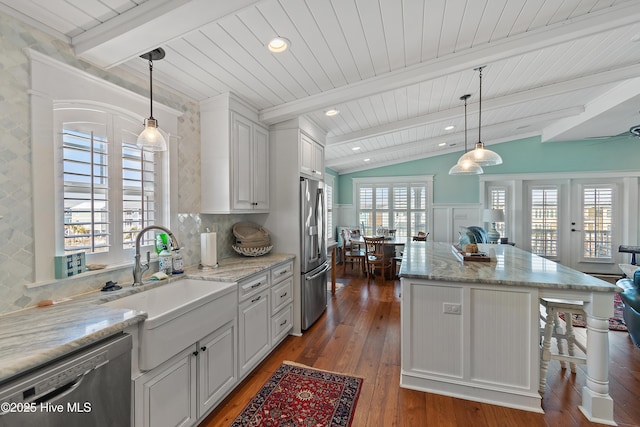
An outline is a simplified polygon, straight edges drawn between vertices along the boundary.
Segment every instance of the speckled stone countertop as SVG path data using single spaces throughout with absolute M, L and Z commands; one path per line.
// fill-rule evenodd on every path
M 129 326 L 139 323 L 147 317 L 146 313 L 100 305 L 106 302 L 181 279 L 179 275 L 169 280 L 149 283 L 139 287 L 124 286 L 122 290 L 106 293 L 98 291 L 46 307 L 28 309 L 0 316 L 0 383 L 25 372 L 122 331 Z M 278 254 L 269 254 L 262 257 L 233 257 L 221 260 L 219 268 L 200 272 L 197 268 L 188 268 L 183 277 L 217 281 L 235 282 L 265 269 L 294 258 L 294 255 Z
M 282 254 L 268 254 L 260 257 L 251 257 L 235 256 L 223 259 L 219 261 L 219 267 L 202 270 L 197 267 L 191 267 L 184 270 L 188 277 L 196 279 L 237 282 L 251 275 L 272 267 L 282 262 L 294 259 L 294 255 Z
M 463 262 L 459 261 L 452 251 L 451 244 L 438 242 L 407 242 L 400 270 L 400 277 L 448 281 L 543 288 L 580 290 L 602 292 L 614 292 L 622 290 L 610 283 L 509 245 L 480 244 L 478 248 L 492 258 L 490 262 L 467 261 Z

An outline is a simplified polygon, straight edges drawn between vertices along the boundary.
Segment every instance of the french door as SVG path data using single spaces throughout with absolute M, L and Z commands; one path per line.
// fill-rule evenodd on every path
M 530 181 L 525 187 L 528 199 L 526 229 L 528 251 L 553 260 L 577 270 L 590 273 L 611 274 L 620 273 L 617 263 L 621 261 L 617 249 L 621 241 L 622 216 L 620 199 L 622 191 L 622 181 L 617 179 L 571 179 L 559 180 Z

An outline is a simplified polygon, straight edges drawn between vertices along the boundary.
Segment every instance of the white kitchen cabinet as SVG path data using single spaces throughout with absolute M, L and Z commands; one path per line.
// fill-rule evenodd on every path
M 293 262 L 291 261 L 274 267 L 271 270 L 271 346 L 274 347 L 287 336 L 293 327 Z
M 300 173 L 309 177 L 320 180 L 324 179 L 324 147 L 319 143 L 315 141 L 307 135 L 301 132 L 300 137 L 300 148 L 299 152 L 300 158 L 299 162 L 300 168 Z
M 237 384 L 238 378 L 237 362 L 238 360 L 236 335 L 237 337 L 237 321 L 235 319 L 199 342 L 198 347 L 198 416 L 202 417 L 228 394 Z
M 134 400 L 136 404 L 135 425 L 147 427 L 163 427 L 192 426 L 229 393 L 238 382 L 237 367 L 237 344 L 236 339 L 237 323 L 236 318 L 164 363 L 136 378 L 134 382 L 135 393 Z
M 135 379 L 134 383 L 135 421 L 136 427 L 166 427 L 191 426 L 197 421 L 196 378 L 196 358 L 193 354 L 195 350 L 195 345 L 190 347 L 159 366 Z
M 201 102 L 201 213 L 263 213 L 269 211 L 269 134 L 266 128 L 258 123 L 257 112 L 230 94 L 224 94 Z
M 270 317 L 270 290 L 267 289 L 239 304 L 239 377 L 241 378 L 260 362 L 271 350 L 270 329 L 271 324 Z

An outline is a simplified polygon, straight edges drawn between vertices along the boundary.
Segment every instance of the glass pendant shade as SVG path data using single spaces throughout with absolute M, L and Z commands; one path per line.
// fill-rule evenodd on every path
M 501 156 L 491 150 L 484 148 L 483 142 L 477 142 L 475 149 L 468 152 L 463 155 L 460 159 L 460 161 L 467 160 L 474 162 L 481 166 L 492 166 L 499 165 L 503 163 Z
M 474 162 L 470 160 L 461 158 L 454 166 L 450 168 L 449 173 L 451 175 L 476 175 L 483 174 L 483 170 L 481 166 Z
M 157 123 L 158 121 L 151 117 L 145 120 L 145 127 L 138 137 L 136 144 L 139 148 L 146 149 L 152 151 L 165 151 L 167 148 L 167 144 L 165 139 L 158 128 Z

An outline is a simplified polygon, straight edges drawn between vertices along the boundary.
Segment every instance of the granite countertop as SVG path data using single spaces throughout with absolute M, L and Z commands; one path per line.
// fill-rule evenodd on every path
M 453 254 L 451 244 L 439 242 L 407 242 L 400 270 L 400 277 L 408 278 L 502 285 L 604 292 L 617 292 L 621 289 L 610 283 L 509 245 L 478 244 L 479 249 L 491 257 L 491 262 L 466 261 L 462 262 Z
M 210 270 L 199 270 L 195 267 L 186 269 L 185 274 L 160 282 L 151 282 L 140 287 L 127 286 L 118 291 L 105 293 L 98 290 L 64 302 L 41 308 L 32 308 L 0 316 L 0 383 L 13 377 L 115 334 L 146 319 L 146 313 L 100 305 L 106 302 L 185 278 L 190 278 L 216 281 L 235 282 L 285 261 L 294 259 L 294 255 L 280 254 L 268 254 L 261 257 L 233 257 L 221 260 L 218 268 Z

